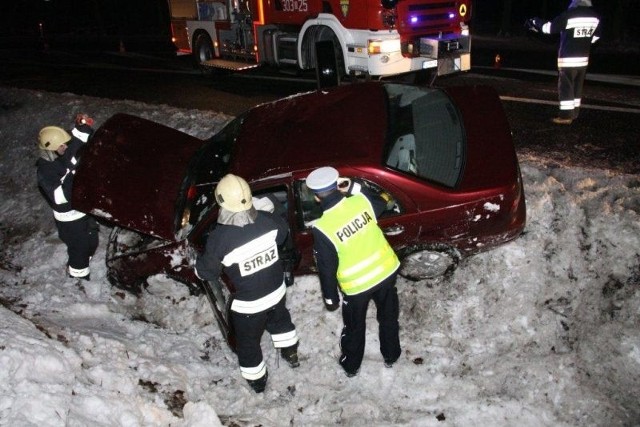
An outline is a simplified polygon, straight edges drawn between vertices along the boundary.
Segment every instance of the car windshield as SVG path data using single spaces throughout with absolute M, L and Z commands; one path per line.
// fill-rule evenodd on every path
M 186 236 L 193 227 L 215 203 L 213 192 L 220 178 L 227 173 L 232 150 L 244 119 L 244 115 L 235 119 L 213 136 L 200 148 L 191 161 L 187 174 L 181 188 L 183 196 L 178 199 L 182 201 L 182 206 L 178 206 L 178 212 L 182 212 L 178 236 Z
M 455 187 L 460 179 L 463 168 L 466 148 L 466 139 L 460 113 L 449 97 L 442 90 L 403 85 L 387 84 L 385 88 L 388 95 L 389 127 L 385 152 L 384 163 L 392 168 L 450 188 Z

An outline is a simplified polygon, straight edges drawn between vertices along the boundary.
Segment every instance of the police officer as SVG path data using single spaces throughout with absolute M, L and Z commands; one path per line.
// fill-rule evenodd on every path
M 285 243 L 289 232 L 288 224 L 276 214 L 254 209 L 250 187 L 243 178 L 229 174 L 221 179 L 213 193 L 220 208 L 216 227 L 209 235 L 205 250 L 196 260 L 196 274 L 202 279 L 210 281 L 218 280 L 223 268 L 235 289 L 234 297 L 231 307 L 231 320 L 236 333 L 237 353 L 241 374 L 256 393 L 263 392 L 267 383 L 268 373 L 263 357 L 260 342 L 265 330 L 269 332 L 274 345 L 292 368 L 299 366 L 297 350 L 299 338 L 286 305 L 286 286 L 283 279 L 283 265 L 278 248 Z
M 338 286 L 342 294 L 342 305 L 343 327 L 340 340 L 341 354 L 339 362 L 348 377 L 354 377 L 358 372 L 363 358 L 365 346 L 366 316 L 369 301 L 373 300 L 376 306 L 379 325 L 380 350 L 386 367 L 391 367 L 401 355 L 399 339 L 399 302 L 395 285 L 400 262 L 377 223 L 376 217 L 384 211 L 386 202 L 377 199 L 359 184 L 339 177 L 338 171 L 332 167 L 322 167 L 311 172 L 306 179 L 306 186 L 312 190 L 322 206 L 323 214 L 313 225 L 314 251 L 325 305 L 330 311 L 337 310 L 340 301 Z M 343 183 L 347 186 L 342 191 Z
M 73 136 L 63 129 L 56 126 L 48 126 L 41 129 L 38 138 L 39 158 L 36 163 L 38 188 L 53 211 L 55 221 L 59 236 L 67 247 L 68 259 L 68 275 L 73 278 L 90 280 L 90 270 L 89 263 L 98 245 L 98 226 L 95 219 L 73 209 L 70 202 L 74 175 L 78 160 L 78 149 L 87 141 L 94 131 L 90 126 L 93 122 L 87 115 L 79 115 L 76 119 L 76 125 L 72 131 Z
M 586 74 L 589 59 L 591 44 L 599 39 L 600 28 L 598 15 L 592 8 L 592 0 L 572 0 L 567 10 L 562 13 L 552 20 L 546 23 L 540 18 L 529 19 L 527 24 L 530 30 L 547 34 L 560 34 L 560 42 L 557 61 L 559 73 L 558 81 L 559 103 L 559 115 L 552 120 L 556 124 L 569 125 L 578 117 L 584 81 Z

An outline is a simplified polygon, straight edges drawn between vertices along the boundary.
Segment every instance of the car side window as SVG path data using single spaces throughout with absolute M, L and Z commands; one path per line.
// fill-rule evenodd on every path
M 391 167 L 411 174 L 418 175 L 418 169 L 416 157 L 416 146 L 414 134 L 406 134 L 398 137 L 392 147 L 389 155 L 386 164 Z
M 297 204 L 297 219 L 301 229 L 307 229 L 312 227 L 314 222 L 322 216 L 322 209 L 320 203 L 315 200 L 315 195 L 306 185 L 305 181 L 301 180 L 296 183 L 295 188 Z M 385 208 L 379 218 L 383 218 L 400 214 L 403 211 L 400 205 L 391 194 L 377 184 L 365 179 L 352 177 L 347 177 L 358 183 L 367 189 L 368 193 L 380 199 L 381 203 L 385 203 Z

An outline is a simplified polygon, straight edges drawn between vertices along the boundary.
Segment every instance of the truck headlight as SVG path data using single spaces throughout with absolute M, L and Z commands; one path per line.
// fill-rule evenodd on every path
M 390 53 L 400 51 L 400 39 L 386 40 L 378 40 L 368 39 L 368 53 L 371 55 L 377 54 Z

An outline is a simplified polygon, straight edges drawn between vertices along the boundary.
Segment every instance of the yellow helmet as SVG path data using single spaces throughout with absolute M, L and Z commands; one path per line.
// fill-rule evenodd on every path
M 215 198 L 219 206 L 231 212 L 240 212 L 248 210 L 252 207 L 252 196 L 250 188 L 247 182 L 241 177 L 231 174 L 227 174 L 219 182 L 214 192 Z
M 38 140 L 38 148 L 42 150 L 52 151 L 56 151 L 61 145 L 69 142 L 72 138 L 70 134 L 63 129 L 59 127 L 55 126 L 48 126 L 41 129 L 39 133 Z

